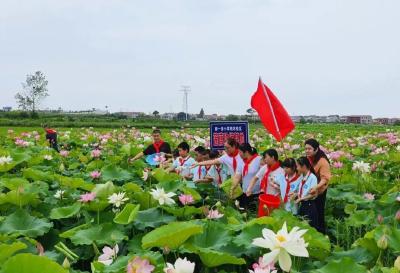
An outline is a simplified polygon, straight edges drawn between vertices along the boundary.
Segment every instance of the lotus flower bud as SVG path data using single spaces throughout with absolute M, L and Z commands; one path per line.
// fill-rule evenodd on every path
M 70 263 L 68 259 L 66 258 L 65 258 L 62 264 L 62 265 L 65 269 L 69 269 L 70 267 Z
M 388 245 L 388 240 L 386 235 L 382 235 L 380 239 L 378 240 L 377 245 L 379 248 L 384 250 L 387 249 Z
M 400 270 L 400 256 L 398 256 L 394 263 L 394 268 L 398 270 L 399 272 Z

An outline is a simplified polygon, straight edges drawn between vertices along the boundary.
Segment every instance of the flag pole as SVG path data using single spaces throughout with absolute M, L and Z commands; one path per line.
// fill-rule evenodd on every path
M 283 150 L 283 152 L 286 158 L 287 158 L 287 156 L 283 143 L 283 139 L 281 135 L 280 129 L 277 122 L 274 110 L 272 106 L 271 102 L 267 93 L 263 82 L 260 75 L 259 80 L 261 82 L 263 91 L 269 106 L 270 110 L 272 114 L 273 119 L 275 126 L 280 138 L 280 141 L 279 141 Z

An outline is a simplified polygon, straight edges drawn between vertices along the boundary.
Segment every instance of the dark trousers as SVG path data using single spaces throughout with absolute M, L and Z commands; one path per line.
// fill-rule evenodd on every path
M 57 151 L 58 152 L 59 152 L 57 140 L 57 134 L 53 133 L 50 133 L 46 134 L 46 139 L 48 140 L 50 147 L 51 147 Z
M 322 233 L 324 234 L 326 233 L 325 216 L 325 204 L 326 200 L 327 190 L 325 190 L 322 194 L 318 195 L 316 199 L 313 201 L 315 201 L 316 209 L 317 209 L 318 221 L 317 230 Z
M 242 195 L 238 197 L 239 205 L 239 206 L 243 208 L 247 211 L 249 210 L 255 212 L 257 208 L 259 194 L 253 194 L 250 196 L 245 195 L 247 194 L 242 194 Z
M 303 217 L 309 222 L 310 226 L 311 226 L 318 230 L 318 213 L 315 200 L 310 200 L 308 201 L 304 201 L 300 202 L 300 207 L 298 213 L 298 215 Z

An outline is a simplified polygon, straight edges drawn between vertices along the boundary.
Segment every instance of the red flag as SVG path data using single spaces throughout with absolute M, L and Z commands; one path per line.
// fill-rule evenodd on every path
M 277 141 L 281 141 L 286 135 L 292 131 L 295 127 L 294 123 L 283 106 L 277 98 L 269 88 L 264 84 L 260 78 L 258 83 L 258 87 L 256 91 L 253 95 L 251 99 L 251 106 L 257 111 L 261 121 L 266 129 L 274 136 Z

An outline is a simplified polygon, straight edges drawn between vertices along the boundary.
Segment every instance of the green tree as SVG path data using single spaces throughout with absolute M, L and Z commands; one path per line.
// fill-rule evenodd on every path
M 205 113 L 204 112 L 203 108 L 201 108 L 200 112 L 198 117 L 200 118 L 204 118 Z
M 48 83 L 44 74 L 40 71 L 36 71 L 33 75 L 27 75 L 25 83 L 22 83 L 23 90 L 15 95 L 15 98 L 19 107 L 23 110 L 28 111 L 35 113 L 36 110 L 41 101 L 46 97 L 49 96 L 47 87 Z

